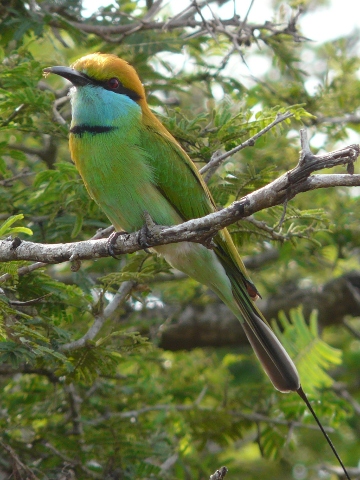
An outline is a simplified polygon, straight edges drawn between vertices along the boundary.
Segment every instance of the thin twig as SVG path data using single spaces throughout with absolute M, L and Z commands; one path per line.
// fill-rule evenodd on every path
M 37 262 L 35 263 L 27 266 L 21 267 L 18 269 L 16 275 L 20 276 L 23 275 L 30 273 L 38 269 L 48 266 L 48 263 L 41 262 Z M 11 279 L 15 275 L 9 274 L 11 273 L 7 273 L 0 276 L 0 284 L 5 282 Z
M 0 127 L 4 127 L 8 125 L 11 121 L 15 119 L 15 118 L 21 111 L 25 106 L 25 104 L 21 104 L 20 106 L 16 107 L 11 115 L 5 120 L 0 124 Z
M 350 403 L 354 410 L 357 415 L 360 415 L 360 404 L 350 393 L 345 387 L 345 385 L 341 383 L 335 382 L 332 387 L 336 394 L 340 397 L 344 399 L 349 403 Z
M 53 111 L 54 117 L 57 123 L 59 123 L 61 125 L 65 125 L 68 123 L 61 115 L 58 110 L 58 107 L 62 107 L 61 106 L 69 101 L 69 97 L 68 96 L 64 96 L 55 100 L 53 104 Z
M 10 178 L 6 178 L 2 180 L 0 180 L 0 185 L 6 187 L 11 187 L 14 181 L 29 177 L 35 175 L 35 172 L 30 172 L 26 169 L 25 168 L 22 172 Z
M 81 405 L 83 401 L 75 389 L 74 383 L 70 383 L 69 385 L 65 385 L 65 391 L 67 392 L 69 400 L 69 413 L 68 415 L 73 425 L 73 430 L 71 433 L 74 435 L 78 435 L 82 437 L 84 433 L 81 417 Z
M 147 413 L 157 411 L 162 411 L 166 412 L 199 410 L 205 412 L 212 410 L 212 407 L 205 407 L 195 403 L 183 405 L 182 404 L 178 405 L 160 404 L 147 406 L 136 410 L 130 410 L 123 412 L 106 413 L 105 415 L 95 419 L 84 421 L 84 423 L 94 426 L 109 420 L 111 418 L 135 418 Z M 262 422 L 271 425 L 281 425 L 289 427 L 290 426 L 294 428 L 301 428 L 318 431 L 318 426 L 313 424 L 306 424 L 299 422 L 295 422 L 282 419 L 269 417 L 265 415 L 257 413 L 248 414 L 237 410 L 227 410 L 227 414 L 252 422 Z M 326 432 L 333 432 L 333 429 L 329 427 L 325 427 Z
M 254 146 L 257 139 L 259 138 L 270 130 L 275 126 L 280 123 L 293 116 L 293 113 L 289 112 L 285 112 L 287 113 L 277 115 L 274 121 L 247 140 L 236 147 L 225 153 L 221 155 L 217 154 L 215 158 L 216 151 L 215 153 L 207 165 L 204 166 L 200 171 L 201 174 L 203 174 L 215 166 L 219 166 L 224 160 L 233 155 L 239 151 L 249 146 Z
M 351 123 L 355 124 L 359 124 L 360 122 L 360 116 L 355 114 L 345 114 L 344 116 L 338 117 L 326 117 L 318 116 L 313 120 L 315 124 L 319 124 L 328 123 L 334 125 L 339 124 L 343 124 L 343 125 Z
M 276 228 L 271 227 L 268 225 L 263 221 L 256 220 L 253 216 L 244 219 L 244 221 L 250 223 L 256 227 L 258 229 L 262 230 L 267 233 L 268 233 L 271 238 L 278 241 L 283 242 L 289 238 L 287 235 L 285 235 L 281 234 L 276 231 Z
M 27 478 L 30 480 L 39 480 L 39 478 L 35 475 L 31 469 L 22 462 L 17 454 L 10 445 L 7 444 L 1 441 L 0 440 L 0 444 L 7 453 L 9 454 L 15 465 L 26 472 Z
M 318 469 L 323 470 L 332 474 L 334 474 L 341 479 L 342 478 L 344 478 L 344 473 L 342 468 L 341 467 L 325 465 L 320 465 Z M 354 480 L 359 478 L 360 476 L 360 468 L 356 467 L 346 467 L 348 473 Z
M 136 283 L 133 281 L 126 281 L 128 282 L 123 282 L 112 300 L 102 312 L 96 316 L 92 325 L 86 333 L 79 339 L 75 341 L 65 344 L 60 347 L 60 350 L 64 352 L 71 351 L 85 346 L 87 342 L 93 340 L 98 333 L 102 327 L 105 321 L 115 314 L 116 312 L 125 301 Z
M 92 478 L 97 479 L 101 479 L 104 477 L 103 476 L 94 472 L 83 465 L 77 460 L 75 460 L 71 458 L 64 454 L 54 446 L 48 441 L 47 441 L 42 444 L 47 448 L 54 454 L 59 457 L 65 462 L 70 465 L 76 468 L 77 467 L 87 475 Z
M 360 332 L 352 327 L 352 325 L 345 319 L 343 319 L 343 323 L 344 325 L 347 329 L 355 338 L 360 339 Z

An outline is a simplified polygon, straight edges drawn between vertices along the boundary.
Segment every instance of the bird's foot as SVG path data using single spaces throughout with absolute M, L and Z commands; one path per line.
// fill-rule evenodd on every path
M 107 243 L 107 250 L 110 255 L 115 259 L 120 260 L 120 257 L 117 257 L 114 251 L 114 247 L 116 243 L 118 237 L 129 233 L 122 231 L 119 232 L 113 232 L 109 237 Z
M 210 235 L 203 238 L 200 243 L 206 247 L 208 249 L 213 250 L 216 246 L 216 245 L 213 240 L 213 234 Z
M 138 244 L 148 253 L 152 253 L 148 250 L 151 246 L 151 239 L 158 233 L 167 228 L 166 226 L 159 225 L 155 223 L 150 214 L 146 211 L 144 211 L 144 218 L 145 222 L 139 232 L 138 237 Z

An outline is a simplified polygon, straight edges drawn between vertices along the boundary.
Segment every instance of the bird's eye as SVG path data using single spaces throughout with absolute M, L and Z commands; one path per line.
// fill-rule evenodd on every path
M 120 82 L 115 76 L 107 81 L 107 85 L 109 89 L 114 90 L 115 90 L 119 87 L 120 83 Z

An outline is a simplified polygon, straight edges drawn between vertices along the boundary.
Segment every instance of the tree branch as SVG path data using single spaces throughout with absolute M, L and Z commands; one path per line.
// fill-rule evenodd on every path
M 359 124 L 360 122 L 360 116 L 355 114 L 345 114 L 344 116 L 334 117 L 327 117 L 319 115 L 314 119 L 314 123 L 317 124 L 322 124 L 327 123 L 335 125 L 336 124 L 344 125 L 347 124 Z
M 128 418 L 137 417 L 144 414 L 155 411 L 171 412 L 176 411 L 212 411 L 213 407 L 198 406 L 195 402 L 191 404 L 180 404 L 176 405 L 166 404 L 149 405 L 137 410 L 130 410 L 122 412 L 117 412 L 107 413 L 101 417 L 85 421 L 84 424 L 95 426 L 107 421 L 111 418 Z M 281 425 L 289 427 L 306 429 L 318 431 L 318 426 L 314 424 L 309 424 L 287 420 L 286 419 L 270 417 L 260 413 L 245 413 L 239 410 L 226 410 L 227 414 L 252 422 L 260 422 L 272 425 Z M 332 427 L 325 427 L 325 430 L 330 433 L 334 431 Z
M 157 343 L 162 349 L 171 350 L 189 349 L 212 346 L 218 347 L 246 345 L 247 339 L 237 318 L 214 296 L 215 301 L 202 306 L 188 305 L 179 311 L 178 305 L 167 305 L 162 308 L 142 311 L 142 320 L 156 316 L 161 326 L 160 332 L 155 332 Z M 280 310 L 289 315 L 290 310 L 302 305 L 304 317 L 308 318 L 313 310 L 317 310 L 320 330 L 329 325 L 344 325 L 349 329 L 349 322 L 344 322 L 344 317 L 360 317 L 360 272 L 350 272 L 342 276 L 335 278 L 322 285 L 316 285 L 306 288 L 298 288 L 294 285 L 283 285 L 279 287 L 279 293 L 257 301 L 258 306 L 266 318 L 270 319 L 277 318 Z M 351 325 L 351 332 L 357 339 L 360 335 Z M 167 318 L 171 318 L 171 322 L 166 323 Z
M 29 467 L 22 462 L 17 454 L 13 448 L 9 445 L 1 441 L 0 442 L 0 446 L 2 446 L 4 450 L 8 453 L 11 458 L 13 462 L 14 469 L 16 469 L 15 476 L 12 478 L 20 478 L 16 475 L 19 473 L 18 470 L 22 470 L 26 473 L 27 477 L 26 478 L 30 480 L 39 480 L 39 479 Z
M 150 30 L 157 31 L 168 31 L 188 28 L 197 29 L 203 34 L 224 34 L 235 39 L 238 45 L 245 44 L 254 36 L 254 32 L 261 32 L 257 39 L 261 39 L 265 32 L 271 35 L 278 35 L 285 34 L 293 37 L 296 42 L 304 41 L 306 38 L 302 36 L 293 28 L 289 28 L 289 24 L 281 25 L 270 22 L 260 23 L 250 23 L 243 21 L 236 15 L 229 19 L 218 19 L 202 20 L 197 20 L 193 17 L 197 12 L 196 8 L 187 15 L 177 16 L 165 21 L 156 21 L 144 17 L 140 19 L 135 19 L 130 23 L 114 25 L 96 25 L 88 23 L 83 23 L 75 21 L 67 21 L 70 25 L 79 31 L 89 34 L 95 34 L 110 43 L 120 43 L 127 37 L 137 32 Z M 52 19 L 49 23 L 52 27 L 59 28 L 63 27 L 62 22 L 56 19 Z M 231 33 L 226 27 L 236 27 Z
M 325 471 L 331 474 L 335 474 L 339 479 L 345 479 L 345 476 L 342 468 L 341 467 L 325 465 L 320 465 L 320 469 Z M 359 478 L 360 476 L 360 468 L 356 467 L 346 467 L 346 469 L 348 473 L 354 480 Z
M 72 466 L 75 468 L 78 468 L 87 475 L 91 478 L 98 479 L 103 478 L 101 475 L 96 473 L 89 469 L 85 466 L 78 460 L 75 460 L 65 455 L 48 441 L 44 441 L 43 443 L 44 447 L 48 449 L 55 455 L 62 459 L 63 461 Z
M 205 166 L 201 168 L 200 173 L 203 174 L 209 170 L 212 170 L 217 167 L 226 159 L 241 150 L 249 146 L 255 146 L 255 141 L 270 130 L 275 126 L 280 123 L 293 116 L 293 113 L 287 112 L 283 114 L 278 114 L 273 122 L 272 122 L 253 136 L 247 140 L 236 147 L 225 153 L 220 155 L 216 151 L 210 160 Z
M 104 322 L 114 314 L 124 302 L 130 293 L 132 289 L 135 285 L 135 282 L 131 281 L 127 281 L 122 283 L 116 294 L 112 300 L 102 312 L 96 316 L 94 321 L 92 325 L 86 333 L 79 339 L 69 343 L 63 345 L 58 349 L 64 352 L 67 351 L 71 351 L 85 346 L 87 342 L 93 340 L 103 326 Z
M 201 218 L 191 220 L 172 227 L 164 227 L 156 226 L 148 231 L 147 242 L 150 247 L 171 243 L 187 241 L 202 243 L 223 228 L 241 219 L 264 209 L 287 202 L 300 193 L 320 188 L 339 186 L 360 186 L 360 175 L 344 174 L 320 175 L 310 175 L 314 172 L 326 168 L 331 168 L 341 165 L 347 165 L 350 172 L 356 159 L 360 153 L 360 145 L 353 145 L 322 155 L 313 155 L 310 151 L 305 130 L 301 130 L 301 145 L 302 149 L 299 162 L 297 166 L 269 184 L 249 194 L 241 200 L 235 202 L 228 207 Z M 0 262 L 23 260 L 42 262 L 49 264 L 100 258 L 109 256 L 107 239 L 91 240 L 61 244 L 40 244 L 8 238 L 0 242 Z M 118 237 L 113 247 L 114 253 L 118 255 L 137 251 L 142 248 L 139 244 L 139 232 L 125 234 Z
M 216 472 L 210 476 L 209 480 L 223 480 L 224 478 L 228 472 L 228 471 L 227 467 L 223 466 L 224 467 L 220 467 L 220 469 L 216 470 Z

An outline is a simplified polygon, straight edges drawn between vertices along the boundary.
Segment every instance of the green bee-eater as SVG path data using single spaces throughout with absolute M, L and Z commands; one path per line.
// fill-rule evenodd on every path
M 216 210 L 211 194 L 192 161 L 178 143 L 148 108 L 144 88 L 134 68 L 125 61 L 113 55 L 96 53 L 82 57 L 70 67 L 57 66 L 45 69 L 45 73 L 54 73 L 68 79 L 73 85 L 70 91 L 72 110 L 72 119 L 70 131 L 70 148 L 72 157 L 90 195 L 100 206 L 117 230 L 132 232 L 141 229 L 144 223 L 144 213 L 148 212 L 154 222 L 160 225 L 170 226 L 195 218 L 204 216 Z M 283 392 L 296 391 L 304 399 L 305 395 L 300 385 L 299 375 L 293 362 L 266 322 L 254 303 L 257 292 L 249 277 L 227 230 L 223 229 L 213 239 L 215 246 L 212 250 L 198 243 L 185 242 L 155 247 L 156 252 L 164 257 L 172 266 L 212 289 L 239 319 L 251 344 L 265 371 L 276 388 Z

